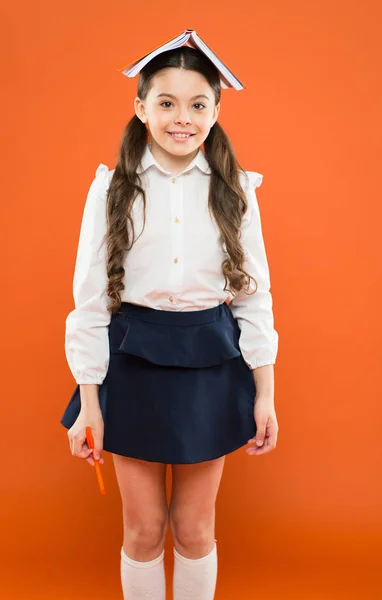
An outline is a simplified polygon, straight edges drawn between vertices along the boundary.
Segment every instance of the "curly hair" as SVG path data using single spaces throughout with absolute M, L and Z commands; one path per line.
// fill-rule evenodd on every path
M 146 198 L 141 179 L 137 171 L 148 140 L 148 131 L 144 124 L 135 114 L 125 127 L 118 152 L 118 161 L 108 189 L 106 206 L 107 218 L 107 231 L 105 238 L 107 249 L 107 295 L 111 300 L 108 309 L 111 313 L 118 312 L 121 304 L 121 292 L 124 288 L 123 280 L 125 275 L 124 262 L 125 255 L 131 248 L 134 238 L 134 223 L 131 215 L 133 203 L 138 195 L 142 195 L 144 210 L 144 225 L 146 216 Z M 211 171 L 208 204 L 209 213 L 215 220 L 221 235 L 221 242 L 225 244 L 227 256 L 222 263 L 222 272 L 225 278 L 224 290 L 234 295 L 242 289 L 248 290 L 251 278 L 255 283 L 257 291 L 257 282 L 243 267 L 245 258 L 240 239 L 240 234 L 242 219 L 248 207 L 247 198 L 239 180 L 239 170 L 244 173 L 236 158 L 228 136 L 216 120 L 204 142 L 204 151 Z M 197 71 L 205 77 L 214 92 L 216 106 L 220 100 L 221 90 L 219 72 L 210 60 L 200 51 L 187 46 L 178 48 L 159 54 L 140 71 L 138 85 L 137 95 L 143 102 L 151 88 L 153 78 L 159 70 L 174 67 Z

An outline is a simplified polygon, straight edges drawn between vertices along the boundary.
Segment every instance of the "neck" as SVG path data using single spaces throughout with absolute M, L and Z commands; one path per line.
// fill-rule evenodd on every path
M 172 173 L 177 174 L 185 170 L 199 152 L 199 147 L 193 152 L 189 154 L 181 156 L 177 156 L 170 153 L 165 150 L 160 146 L 153 141 L 149 145 L 150 150 L 154 158 L 159 163 L 162 168 Z

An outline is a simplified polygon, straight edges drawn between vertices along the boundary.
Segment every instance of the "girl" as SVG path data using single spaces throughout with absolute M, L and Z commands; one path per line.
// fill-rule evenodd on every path
M 185 46 L 158 54 L 140 72 L 134 113 L 124 133 L 114 171 L 100 163 L 89 191 L 83 215 L 74 278 L 75 309 L 67 316 L 65 345 L 67 360 L 78 385 L 60 421 L 67 429 L 72 454 L 94 465 L 93 459 L 102 459 L 102 450 L 111 452 L 122 500 L 124 533 L 121 551 L 121 579 L 125 599 L 165 599 L 164 544 L 169 523 L 174 541 L 173 600 L 210 600 L 214 597 L 217 574 L 217 551 L 215 535 L 215 504 L 226 455 L 255 440 L 260 448 L 247 448 L 248 454 L 262 454 L 275 448 L 278 428 L 274 405 L 273 365 L 277 355 L 278 335 L 274 328 L 269 274 L 255 189 L 262 182 L 261 174 L 240 169 L 229 140 L 217 121 L 220 108 L 221 83 L 218 70 L 201 51 Z M 167 507 L 165 484 L 167 463 L 172 466 L 172 500 Z M 85 426 L 91 426 L 95 442 L 94 452 L 86 446 Z

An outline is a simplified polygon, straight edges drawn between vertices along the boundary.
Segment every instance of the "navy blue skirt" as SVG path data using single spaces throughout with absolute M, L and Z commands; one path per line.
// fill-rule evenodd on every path
M 108 328 L 110 355 L 108 371 L 99 391 L 99 400 L 104 422 L 103 450 L 119 455 L 168 464 L 189 464 L 215 459 L 246 445 L 248 440 L 256 434 L 256 424 L 254 418 L 254 402 L 256 389 L 252 372 L 244 360 L 239 347 L 240 328 L 227 303 L 206 309 L 186 312 L 159 310 L 123 302 L 119 314 L 113 314 Z M 73 425 L 80 411 L 80 392 L 78 384 L 61 419 L 61 424 L 68 429 Z

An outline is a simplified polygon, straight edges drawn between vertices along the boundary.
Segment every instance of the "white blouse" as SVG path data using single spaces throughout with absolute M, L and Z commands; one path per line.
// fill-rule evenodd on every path
M 251 369 L 275 362 L 278 349 L 278 334 L 274 328 L 269 272 L 262 233 L 260 214 L 255 189 L 262 184 L 263 175 L 246 170 L 247 178 L 240 172 L 240 180 L 248 199 L 248 209 L 243 218 L 241 240 L 246 257 L 244 268 L 256 279 L 258 286 L 257 292 L 249 297 L 244 291 L 234 296 L 224 290 L 224 277 L 220 266 L 227 255 L 225 244 L 220 242 L 220 231 L 208 213 L 208 194 L 211 170 L 201 148 L 188 167 L 176 175 L 161 167 L 151 153 L 151 146 L 147 145 L 138 170 L 146 193 L 146 222 L 142 235 L 143 219 L 143 198 L 138 195 L 132 207 L 136 241 L 125 257 L 124 289 L 121 293 L 121 300 L 162 310 L 189 311 L 210 308 L 227 301 L 241 331 L 239 342 L 243 358 Z M 77 384 L 101 384 L 106 376 L 109 360 L 108 326 L 112 315 L 107 311 L 108 299 L 106 292 L 106 244 L 102 243 L 106 230 L 106 194 L 114 171 L 101 163 L 90 186 L 84 208 L 73 280 L 73 294 L 75 307 L 66 318 L 65 349 L 68 364 Z M 253 291 L 254 285 L 252 279 L 249 291 Z

